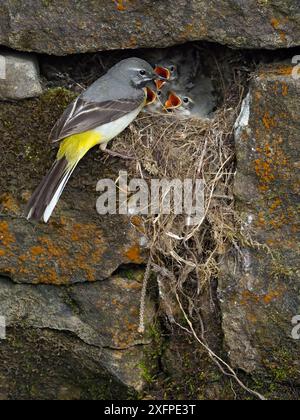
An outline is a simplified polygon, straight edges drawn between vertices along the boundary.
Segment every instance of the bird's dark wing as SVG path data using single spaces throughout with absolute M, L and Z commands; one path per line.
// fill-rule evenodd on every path
M 111 122 L 117 120 L 140 107 L 145 99 L 145 97 L 142 93 L 141 96 L 133 99 L 126 99 L 110 100 L 97 103 L 84 101 L 83 99 L 77 98 L 73 103 L 69 105 L 53 128 L 48 139 L 54 143 L 72 135 L 82 133 Z

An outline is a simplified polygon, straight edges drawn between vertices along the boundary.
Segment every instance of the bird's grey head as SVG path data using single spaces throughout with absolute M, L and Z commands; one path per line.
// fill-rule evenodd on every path
M 146 87 L 149 83 L 157 78 L 157 75 L 154 71 L 151 65 L 144 60 L 137 58 L 130 58 L 121 61 L 109 70 L 110 76 L 124 83 L 129 82 L 133 87 L 138 88 L 142 88 Z

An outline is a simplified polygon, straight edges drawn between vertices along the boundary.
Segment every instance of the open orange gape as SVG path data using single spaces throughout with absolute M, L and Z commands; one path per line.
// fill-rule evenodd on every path
M 170 92 L 167 100 L 164 105 L 166 110 L 173 110 L 178 108 L 182 105 L 182 101 L 180 97 L 175 94 L 174 92 Z
M 171 76 L 171 72 L 166 68 L 161 66 L 156 66 L 154 70 L 157 75 L 162 77 L 167 80 L 169 80 Z M 156 80 L 155 83 L 158 90 L 160 90 L 166 83 L 166 81 L 160 80 Z
M 157 97 L 157 93 L 149 87 L 144 88 L 146 89 L 147 96 L 146 101 L 146 106 L 148 106 L 152 104 L 156 101 Z

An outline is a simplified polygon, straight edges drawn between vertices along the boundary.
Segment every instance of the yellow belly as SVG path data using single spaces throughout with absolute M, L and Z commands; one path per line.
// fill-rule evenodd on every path
M 116 120 L 89 131 L 88 131 L 68 137 L 62 141 L 57 155 L 57 159 L 66 158 L 70 166 L 72 166 L 85 156 L 86 153 L 93 147 L 102 143 L 107 143 L 126 129 L 131 122 L 137 117 L 144 105 L 144 102 L 137 109 Z
M 88 131 L 83 133 L 78 134 L 68 137 L 62 141 L 57 155 L 57 159 L 66 158 L 70 165 L 72 165 L 76 162 L 83 158 L 88 151 L 96 145 L 101 143 L 101 136 L 99 132 L 95 131 Z

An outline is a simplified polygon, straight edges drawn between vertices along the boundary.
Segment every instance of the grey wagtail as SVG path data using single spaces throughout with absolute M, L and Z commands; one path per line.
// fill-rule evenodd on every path
M 52 167 L 33 194 L 27 206 L 25 213 L 27 219 L 48 222 L 67 183 L 77 165 L 90 149 L 97 145 L 105 151 L 108 142 L 120 134 L 138 115 L 147 102 L 147 84 L 155 80 L 164 78 L 156 74 L 150 64 L 140 58 L 130 58 L 120 62 L 113 67 L 102 77 L 95 82 L 74 101 L 65 111 L 50 133 L 50 142 L 60 144 L 56 160 Z

